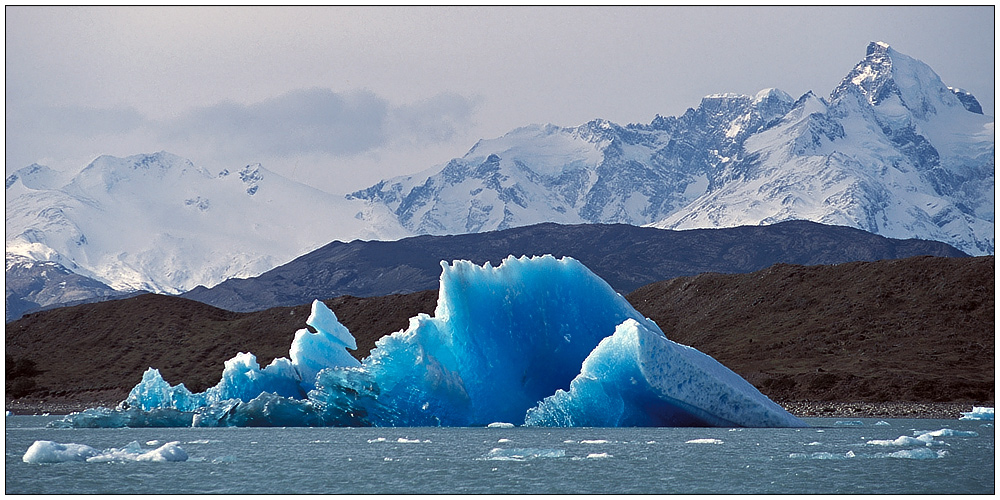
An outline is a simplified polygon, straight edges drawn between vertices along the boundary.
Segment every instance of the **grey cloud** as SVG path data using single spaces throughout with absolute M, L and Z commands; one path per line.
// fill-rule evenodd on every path
M 474 106 L 472 101 L 456 94 L 442 94 L 416 104 L 393 107 L 384 99 L 368 91 L 336 93 L 328 89 L 313 88 L 293 91 L 255 104 L 245 105 L 228 102 L 198 109 L 164 125 L 164 132 L 170 139 L 201 143 L 225 154 L 286 156 L 300 154 L 327 154 L 335 156 L 351 156 L 404 140 L 410 142 L 442 142 L 453 136 L 459 128 L 469 123 Z

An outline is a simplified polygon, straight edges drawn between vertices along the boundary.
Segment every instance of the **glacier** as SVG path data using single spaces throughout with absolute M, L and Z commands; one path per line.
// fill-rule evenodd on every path
M 194 394 L 182 384 L 171 385 L 152 367 L 117 408 L 92 408 L 52 423 L 58 427 L 188 426 L 484 426 L 497 422 L 521 423 L 527 426 L 702 426 L 807 427 L 805 423 L 774 403 L 742 378 L 706 354 L 669 340 L 655 323 L 640 314 L 610 286 L 574 258 L 539 257 L 508 257 L 498 266 L 458 260 L 450 264 L 442 260 L 438 303 L 433 316 L 422 313 L 410 319 L 409 327 L 379 339 L 368 357 L 359 362 L 346 351 L 357 348 L 353 336 L 321 301 L 313 301 L 308 327 L 296 333 L 287 358 L 277 358 L 262 369 L 253 354 L 241 353 L 226 362 L 219 384 Z

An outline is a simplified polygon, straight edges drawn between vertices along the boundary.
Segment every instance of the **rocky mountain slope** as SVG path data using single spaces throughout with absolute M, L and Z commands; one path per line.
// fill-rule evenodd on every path
M 500 138 L 480 141 L 464 156 L 427 172 L 385 180 L 348 196 L 388 206 L 401 225 L 415 233 L 454 234 L 509 228 L 542 222 L 651 224 L 664 228 L 702 228 L 765 224 L 797 219 L 854 227 L 894 238 L 920 238 L 947 242 L 972 255 L 994 253 L 994 118 L 985 116 L 973 95 L 945 85 L 930 67 L 879 42 L 871 43 L 864 58 L 825 99 L 810 92 L 796 99 L 777 89 L 767 89 L 754 96 L 723 94 L 709 96 L 680 117 L 656 117 L 650 124 L 624 126 L 598 119 L 577 127 L 529 126 L 517 129 Z
M 915 257 L 907 259 L 811 266 L 781 264 L 748 274 L 703 274 L 650 284 L 626 297 L 642 313 L 658 323 L 670 339 L 702 350 L 743 376 L 774 400 L 960 402 L 993 405 L 995 370 L 994 257 L 955 258 Z M 31 314 L 6 326 L 7 408 L 42 402 L 79 407 L 120 402 L 148 366 L 158 367 L 170 383 L 182 383 L 198 391 L 218 382 L 223 362 L 241 351 L 255 353 L 261 365 L 286 354 L 296 330 L 303 327 L 310 306 L 281 307 L 252 313 L 233 313 L 178 297 L 149 294 L 128 299 L 63 308 Z M 365 357 L 379 337 L 405 328 L 409 318 L 420 312 L 434 314 L 436 291 L 368 298 L 340 297 L 325 301 L 357 339 L 356 358 Z
M 892 259 L 917 255 L 964 256 L 961 252 L 943 243 L 919 240 L 893 240 L 849 227 L 823 225 L 805 221 L 791 221 L 767 226 L 749 226 L 735 228 L 675 231 L 624 225 L 561 225 L 549 223 L 498 231 L 451 236 L 418 236 L 390 242 L 374 241 L 334 242 L 254 278 L 231 279 L 209 289 L 199 287 L 181 296 L 229 310 L 248 311 L 306 303 L 314 299 L 341 295 L 372 296 L 405 293 L 437 288 L 443 260 L 465 259 L 481 265 L 488 261 L 498 265 L 506 256 L 539 255 L 573 256 L 623 294 L 654 281 L 711 271 L 729 273 L 752 272 L 779 262 L 803 264 L 830 264 L 850 261 Z

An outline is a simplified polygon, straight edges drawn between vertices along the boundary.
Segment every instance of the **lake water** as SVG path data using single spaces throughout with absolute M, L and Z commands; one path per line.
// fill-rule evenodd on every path
M 7 494 L 275 494 L 279 493 L 436 494 L 526 493 L 531 494 L 699 493 L 932 494 L 993 494 L 996 488 L 993 422 L 920 419 L 806 419 L 812 429 L 640 428 L 223 428 L 49 429 L 44 425 L 58 417 L 6 417 L 5 477 Z M 146 451 L 176 440 L 189 456 L 184 462 L 140 462 L 129 460 L 98 463 L 76 462 L 29 464 L 21 459 L 36 440 L 83 444 L 99 450 L 125 447 L 135 440 Z M 977 433 L 976 437 L 937 432 L 930 447 L 906 438 L 942 429 Z M 897 443 L 870 444 L 878 440 Z

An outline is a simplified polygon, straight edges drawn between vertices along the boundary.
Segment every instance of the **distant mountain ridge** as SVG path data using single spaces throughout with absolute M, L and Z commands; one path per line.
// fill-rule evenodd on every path
M 967 255 L 944 243 L 918 240 L 893 240 L 849 227 L 829 226 L 806 221 L 790 221 L 767 226 L 750 226 L 734 228 L 674 231 L 625 225 L 563 225 L 547 223 L 498 231 L 448 236 L 417 236 L 394 241 L 334 242 L 254 278 L 230 279 L 212 288 L 198 287 L 181 296 L 228 310 L 242 312 L 307 303 L 312 300 L 348 295 L 365 297 L 407 293 L 437 288 L 443 260 L 467 259 L 481 265 L 488 261 L 497 266 L 504 258 L 548 254 L 574 257 L 623 294 L 655 281 L 706 272 L 739 273 L 752 272 L 777 263 L 812 265 L 900 258 L 921 255 L 960 257 Z
M 213 285 L 233 276 L 254 276 L 334 239 L 397 238 L 408 234 L 386 217 L 379 223 L 378 208 L 365 203 L 347 200 L 285 178 L 257 164 L 213 174 L 176 155 L 162 152 L 120 158 L 101 156 L 75 175 L 65 175 L 39 165 L 26 166 L 6 179 L 5 250 L 7 265 L 7 321 L 31 306 L 44 307 L 60 303 L 68 294 L 47 294 L 30 296 L 11 272 L 38 264 L 61 270 L 57 281 L 30 286 L 76 288 L 70 295 L 77 300 L 103 297 L 112 291 L 121 293 L 142 290 L 177 294 L 200 284 Z M 67 272 L 87 279 L 64 279 Z M 33 280 L 46 279 L 40 273 Z
M 720 94 L 705 97 L 699 106 L 678 117 L 656 117 L 649 125 L 620 125 L 598 119 L 577 127 L 565 128 L 550 125 L 521 127 L 497 139 L 479 141 L 466 155 L 430 172 L 387 179 L 348 196 L 386 205 L 404 227 L 418 234 L 456 234 L 508 228 L 548 221 L 562 223 L 621 223 L 683 229 L 765 224 L 798 219 L 854 227 L 888 237 L 941 240 L 975 256 L 994 253 L 994 118 L 984 116 L 976 98 L 967 92 L 945 85 L 928 65 L 896 51 L 883 42 L 871 42 L 864 57 L 826 100 L 810 92 L 796 99 L 777 89 L 766 89 L 755 96 Z

